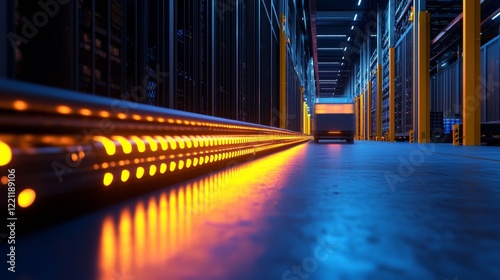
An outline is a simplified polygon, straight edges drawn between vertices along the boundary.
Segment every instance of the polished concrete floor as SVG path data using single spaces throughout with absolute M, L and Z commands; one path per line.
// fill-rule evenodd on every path
M 305 144 L 222 171 L 133 199 L 26 236 L 17 241 L 17 271 L 13 279 L 114 279 L 118 280 L 167 279 L 447 279 L 500 279 L 500 147 L 454 147 L 449 144 L 433 144 L 425 145 L 358 141 L 353 145 L 330 142 Z M 1 280 L 7 265 L 2 260 Z M 2 242 L 1 253 L 5 257 L 6 247 Z

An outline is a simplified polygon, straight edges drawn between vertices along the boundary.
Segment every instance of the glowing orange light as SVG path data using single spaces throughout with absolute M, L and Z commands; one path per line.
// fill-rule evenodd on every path
M 132 151 L 132 145 L 129 141 L 129 140 L 124 137 L 120 136 L 115 136 L 111 138 L 117 141 L 121 146 L 125 154 L 130 154 Z
M 104 186 L 109 186 L 112 182 L 114 178 L 113 174 L 111 173 L 106 173 L 103 179 L 103 182 Z
M 151 165 L 150 167 L 150 171 L 149 172 L 150 176 L 154 176 L 156 174 L 157 168 L 155 165 Z
M 158 118 L 158 122 L 163 123 L 165 122 L 165 119 L 163 118 Z
M 109 164 L 105 162 L 105 163 L 102 164 L 102 168 L 105 169 L 107 169 L 109 166 Z
M 166 138 L 168 142 L 169 143 L 172 150 L 176 150 L 177 146 L 176 142 L 172 137 L 168 136 L 166 136 Z
M 146 120 L 151 122 L 154 121 L 154 118 L 150 116 L 149 116 L 145 118 L 147 119 Z
M 105 149 L 107 154 L 110 155 L 110 156 L 115 154 L 116 152 L 116 147 L 114 142 L 107 138 L 102 136 L 95 136 L 94 139 L 95 141 L 99 142 L 103 145 Z
M 18 196 L 18 205 L 23 208 L 26 208 L 32 205 L 36 198 L 36 193 L 33 189 L 27 188 L 29 189 L 24 189 Z
M 136 114 L 135 114 L 131 117 L 135 120 L 141 120 L 142 119 L 141 116 L 140 116 Z
M 341 132 L 339 131 L 329 131 L 328 134 L 341 134 Z
M 145 141 L 147 141 L 150 147 L 153 152 L 157 151 L 158 147 L 158 144 L 157 143 L 152 137 L 148 136 L 144 136 Z
M 106 111 L 100 111 L 99 114 L 100 117 L 106 118 L 110 117 L 110 113 Z
M 167 168 L 167 164 L 163 163 L 160 165 L 160 173 L 163 174 L 166 172 Z
M 119 119 L 126 119 L 127 117 L 128 116 L 124 113 L 118 113 L 117 116 Z
M 137 147 L 139 152 L 145 152 L 146 148 L 145 147 L 145 142 L 144 144 L 143 140 L 136 136 L 131 136 L 132 141 L 134 141 L 134 143 L 135 143 Z
M 185 148 L 185 144 L 183 139 L 182 138 L 178 136 L 174 136 L 174 137 L 177 141 L 177 145 L 178 144 L 180 149 L 184 149 Z
M 28 106 L 26 102 L 19 100 L 18 100 L 13 103 L 14 110 L 15 109 L 21 111 L 26 110 Z
M 8 177 L 6 176 L 2 176 L 1 178 L 1 182 L 3 185 L 7 185 L 8 183 Z
M 354 114 L 354 104 L 315 104 L 315 114 Z
M 12 151 L 10 147 L 5 143 L 1 141 L 0 142 L 0 166 L 3 166 L 9 164 L 12 159 Z
M 92 115 L 92 111 L 88 109 L 84 108 L 82 109 L 80 109 L 79 112 L 81 115 L 87 116 L 91 116 Z
M 136 171 L 136 176 L 139 180 L 140 179 L 143 177 L 145 171 L 143 167 L 138 167 Z
M 168 149 L 168 145 L 167 141 L 163 138 L 164 137 L 158 136 L 153 137 L 159 142 L 162 150 L 165 151 Z
M 62 106 L 58 106 L 56 109 L 57 112 L 63 114 L 69 114 L 73 111 L 67 106 L 60 105 Z
M 124 182 L 128 181 L 129 177 L 130 179 L 130 174 L 129 170 L 123 170 L 121 174 L 121 181 Z

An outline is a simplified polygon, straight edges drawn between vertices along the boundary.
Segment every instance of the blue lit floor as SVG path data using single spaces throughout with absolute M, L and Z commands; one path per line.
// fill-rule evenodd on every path
M 354 145 L 330 143 L 309 143 L 171 188 L 165 189 L 79 218 L 20 239 L 17 243 L 17 271 L 15 279 L 104 279 L 108 280 L 185 279 L 483 279 L 500 279 L 500 147 L 453 147 L 449 144 L 425 145 L 357 141 Z M 2 261 L 2 274 L 7 267 Z

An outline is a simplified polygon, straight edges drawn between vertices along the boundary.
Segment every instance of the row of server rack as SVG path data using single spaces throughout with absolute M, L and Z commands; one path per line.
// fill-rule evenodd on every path
M 379 63 L 376 38 L 371 38 L 370 56 L 369 60 L 370 78 L 372 85 L 370 114 L 371 124 L 368 133 L 373 139 L 376 133 L 377 84 L 377 65 L 382 64 L 382 137 L 389 132 L 389 48 L 394 47 L 395 53 L 395 74 L 394 78 L 395 86 L 395 132 L 396 140 L 407 140 L 414 125 L 414 94 L 413 90 L 414 55 L 414 34 L 412 18 L 413 8 L 413 1 L 407 0 L 395 0 L 394 28 L 389 26 L 389 5 L 381 11 L 381 46 L 381 59 Z M 442 142 L 451 142 L 451 132 L 453 124 L 462 124 L 462 82 L 463 78 L 462 57 L 457 54 L 453 60 L 448 59 L 446 63 L 438 60 L 438 64 L 430 74 L 430 86 L 431 104 L 430 111 L 431 141 Z M 500 45 L 499 24 L 488 18 L 489 21 L 483 20 L 483 26 L 488 32 L 488 41 L 481 46 L 481 79 L 481 123 L 500 123 Z M 359 65 L 356 78 L 358 90 L 367 87 L 361 83 Z M 483 10 L 498 3 L 494 1 L 484 1 Z M 390 32 L 394 33 L 394 42 L 391 47 L 389 41 Z M 460 53 L 460 39 L 454 48 L 456 53 Z M 462 32 L 458 29 L 457 34 Z
M 6 59 L 1 62 L 0 77 L 61 88 L 123 100 L 220 117 L 279 127 L 279 39 L 280 25 L 278 0 L 251 1 L 247 0 L 203 0 L 195 1 L 173 0 L 70 0 L 24 1 L 4 1 L 0 6 L 0 15 L 6 26 L 0 32 L 8 40 L 0 48 L 0 53 L 6 53 Z M 306 69 L 296 64 L 306 65 L 312 55 L 303 22 L 294 18 L 302 18 L 304 7 L 294 1 L 286 1 L 289 21 L 296 26 L 288 26 L 288 36 L 294 39 L 288 47 L 293 48 L 300 44 L 301 53 L 287 63 L 289 76 L 295 77 L 288 81 L 287 88 L 289 100 L 300 100 L 294 104 L 290 103 L 287 111 L 297 114 L 297 118 L 287 118 L 288 128 L 299 131 L 301 127 L 300 104 L 303 81 L 310 81 L 305 70 L 298 73 L 295 69 Z

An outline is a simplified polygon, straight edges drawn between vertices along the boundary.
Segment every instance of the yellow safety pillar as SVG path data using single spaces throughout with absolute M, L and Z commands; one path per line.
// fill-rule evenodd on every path
M 417 113 L 418 121 L 418 136 L 417 134 L 418 143 L 430 143 L 430 73 L 430 14 L 426 11 L 419 12 L 418 25 L 418 65 L 417 63 L 418 71 L 418 115 Z
M 364 140 L 365 134 L 365 111 L 364 98 L 364 94 L 363 92 L 360 96 L 360 140 Z
M 376 115 L 376 134 L 380 141 L 381 139 L 382 141 L 382 88 L 383 78 L 382 65 L 378 63 L 377 68 L 377 86 L 376 111 L 375 109 Z
M 395 48 L 390 46 L 389 51 L 389 141 L 394 143 L 395 139 Z
M 359 133 L 360 127 L 359 123 L 360 119 L 359 113 L 360 109 L 359 111 L 360 100 L 359 97 L 356 97 L 355 100 L 355 139 L 358 140 L 359 138 Z
M 371 141 L 372 129 L 372 85 L 371 78 L 368 82 L 367 91 L 367 135 L 366 139 Z
M 286 128 L 286 123 L 287 115 L 286 108 L 287 110 L 286 101 L 286 66 L 287 62 L 286 49 L 286 41 L 287 43 L 286 34 L 286 18 L 284 14 L 280 12 L 281 23 L 280 21 L 279 55 L 279 60 L 280 66 L 279 71 L 279 94 L 280 98 L 279 102 L 280 110 L 279 109 L 280 128 Z
M 462 80 L 463 84 L 463 112 L 462 110 L 463 119 L 462 142 L 464 146 L 480 145 L 481 96 L 481 87 L 480 80 L 481 76 L 480 69 L 480 28 L 481 24 L 480 9 L 480 0 L 463 0 L 463 76 Z
M 305 88 L 301 86 L 300 87 L 300 98 L 302 106 L 301 109 L 301 130 L 305 135 L 306 127 L 306 115 L 307 111 L 306 108 L 306 104 L 304 100 L 304 92 Z

